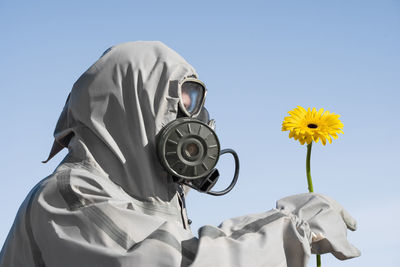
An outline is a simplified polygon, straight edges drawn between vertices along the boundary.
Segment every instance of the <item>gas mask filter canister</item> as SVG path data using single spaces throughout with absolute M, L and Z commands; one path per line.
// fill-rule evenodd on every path
M 217 135 L 213 129 L 215 121 L 209 119 L 208 113 L 204 107 L 205 96 L 207 91 L 203 83 L 197 79 L 191 78 L 187 78 L 179 84 L 178 92 L 180 99 L 179 107 L 183 114 L 183 117 L 178 118 L 168 124 L 160 131 L 157 141 L 157 150 L 160 161 L 165 170 L 173 177 L 174 181 L 180 184 L 186 185 L 201 192 L 217 196 L 225 194 L 232 190 L 237 181 L 239 173 L 239 160 L 235 151 L 231 149 L 227 149 L 221 150 L 219 141 Z M 234 176 L 229 186 L 223 190 L 219 191 L 210 191 L 219 179 L 219 171 L 215 168 L 220 156 L 227 153 L 232 154 L 235 161 L 235 171 Z

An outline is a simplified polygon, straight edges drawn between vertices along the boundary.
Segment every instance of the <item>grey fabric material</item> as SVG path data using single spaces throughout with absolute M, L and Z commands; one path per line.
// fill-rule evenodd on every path
M 163 126 L 176 118 L 179 99 L 176 84 L 187 76 L 197 77 L 195 70 L 178 54 L 160 42 L 131 42 L 112 47 L 78 79 L 74 85 L 57 124 L 54 135 L 56 141 L 65 145 L 66 136 L 71 137 L 68 145 L 69 154 L 51 175 L 38 184 L 22 205 L 0 255 L 0 267 L 12 267 L 41 266 L 52 267 L 175 266 L 272 266 L 306 266 L 311 250 L 311 227 L 317 229 L 324 229 L 334 253 L 350 254 L 343 245 L 342 236 L 339 243 L 331 233 L 337 222 L 341 228 L 343 223 L 339 221 L 331 222 L 329 218 L 341 217 L 342 210 L 338 208 L 327 209 L 331 215 L 326 221 L 319 211 L 327 206 L 324 198 L 316 198 L 311 207 L 306 200 L 301 206 L 292 205 L 290 199 L 280 202 L 279 208 L 258 214 L 248 215 L 224 221 L 219 227 L 203 226 L 196 238 L 188 228 L 186 213 L 180 202 L 177 185 L 169 178 L 157 159 L 155 148 L 156 135 Z M 323 244 L 313 244 L 312 248 L 329 251 L 329 247 Z
M 34 263 L 35 266 L 40 267 L 44 267 L 46 266 L 42 257 L 42 254 L 40 249 L 33 235 L 32 226 L 29 219 L 25 221 L 25 228 L 27 236 L 27 238 L 29 242 L 29 246 L 31 251 L 32 259 Z M 31 194 L 28 199 L 28 202 L 26 210 L 26 214 L 27 218 L 31 218 L 31 213 L 32 207 L 31 209 L 32 201 L 33 203 L 32 198 L 34 197 L 38 187 L 36 187 L 32 190 Z
M 294 214 L 306 221 L 310 225 L 311 231 L 317 234 L 321 234 L 326 238 L 312 243 L 312 252 L 316 254 L 332 253 L 337 258 L 341 260 L 357 257 L 361 255 L 360 251 L 354 246 L 347 241 L 347 229 L 354 231 L 357 229 L 357 224 L 355 219 L 338 203 L 334 200 L 324 195 L 312 193 L 312 194 L 306 193 L 308 194 L 301 194 L 288 197 L 282 199 L 277 202 L 277 209 Z

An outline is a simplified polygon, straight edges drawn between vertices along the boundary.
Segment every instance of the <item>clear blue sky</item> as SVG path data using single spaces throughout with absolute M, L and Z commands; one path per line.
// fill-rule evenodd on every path
M 312 170 L 315 190 L 333 197 L 343 204 L 358 221 L 359 229 L 348 237 L 364 254 L 359 258 L 340 263 L 331 256 L 323 256 L 324 266 L 397 266 L 400 234 L 400 178 L 398 167 L 400 163 L 398 135 L 400 131 L 398 111 L 400 95 L 400 2 L 384 0 L 342 1 L 60 1 L 20 1 L 1 0 L 0 5 L 0 87 L 1 91 L 0 106 L 0 148 L 1 183 L 0 190 L 0 244 L 4 242 L 19 206 L 30 189 L 39 181 L 51 173 L 65 154 L 59 155 L 46 165 L 40 163 L 47 155 L 52 143 L 52 132 L 67 95 L 76 79 L 111 45 L 133 40 L 160 40 L 175 50 L 194 66 L 209 89 L 206 105 L 217 122 L 217 130 L 222 146 L 236 148 L 241 160 L 241 175 L 237 187 L 229 195 L 219 198 L 191 192 L 188 199 L 189 216 L 193 221 L 194 230 L 205 224 L 218 224 L 224 219 L 249 213 L 261 212 L 273 208 L 277 199 L 289 195 L 307 191 L 305 173 L 305 159 L 306 149 L 281 132 L 281 123 L 287 111 L 297 106 L 324 108 L 341 115 L 345 134 L 326 147 L 315 145 L 312 156 Z M 231 160 L 221 159 L 220 172 L 229 177 L 232 173 Z M 313 257 L 309 266 L 315 266 Z

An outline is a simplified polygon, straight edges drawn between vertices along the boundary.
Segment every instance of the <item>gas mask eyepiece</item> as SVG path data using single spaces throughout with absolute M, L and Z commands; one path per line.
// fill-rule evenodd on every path
M 204 105 L 205 100 L 207 92 L 207 90 L 204 83 L 199 80 L 195 78 L 186 78 L 178 84 L 178 94 L 180 99 L 179 104 L 180 109 L 186 117 L 197 117 L 201 112 Z
M 163 167 L 173 178 L 175 182 L 186 185 L 201 192 L 217 196 L 225 194 L 232 190 L 237 181 L 239 173 L 239 160 L 235 151 L 231 149 L 227 149 L 221 150 L 218 138 L 214 130 L 215 126 L 215 121 L 209 119 L 208 111 L 204 107 L 205 96 L 207 91 L 204 84 L 199 80 L 192 78 L 187 78 L 179 85 L 178 92 L 180 99 L 179 106 L 184 116 L 180 117 L 166 125 L 159 133 L 157 141 L 157 150 L 158 156 Z M 229 186 L 223 190 L 219 191 L 212 191 L 213 186 L 217 183 L 219 176 L 219 171 L 215 168 L 220 156 L 227 153 L 232 154 L 235 161 L 235 171 L 234 176 Z

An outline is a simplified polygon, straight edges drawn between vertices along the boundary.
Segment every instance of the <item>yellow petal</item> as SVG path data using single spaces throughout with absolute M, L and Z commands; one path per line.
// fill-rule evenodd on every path
M 282 131 L 289 131 L 289 137 L 299 141 L 302 145 L 306 143 L 310 144 L 313 141 L 317 143 L 320 139 L 323 145 L 325 145 L 327 140 L 331 144 L 333 139 L 337 139 L 339 133 L 343 134 L 342 127 L 343 129 L 343 123 L 339 120 L 340 115 L 331 112 L 322 108 L 317 111 L 316 107 L 306 109 L 302 106 L 298 106 L 287 113 L 291 116 L 286 116 L 282 124 Z M 318 128 L 307 128 L 310 123 L 318 125 Z

